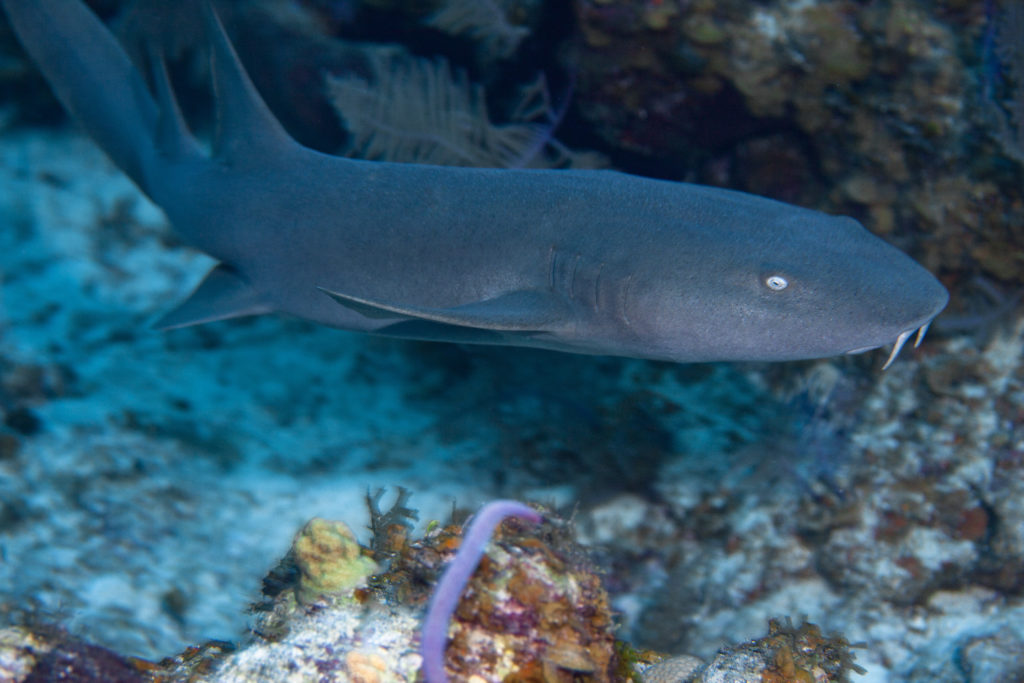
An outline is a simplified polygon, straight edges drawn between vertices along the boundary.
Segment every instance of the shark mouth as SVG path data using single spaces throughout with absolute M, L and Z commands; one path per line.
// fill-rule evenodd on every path
M 908 339 L 916 332 L 916 337 L 913 346 L 917 349 L 923 340 L 931 321 L 930 321 L 917 328 L 912 328 L 899 334 L 885 363 L 882 367 L 883 372 L 895 361 Z M 880 347 L 877 346 L 868 346 L 854 349 L 846 352 L 846 355 L 853 355 L 863 353 Z

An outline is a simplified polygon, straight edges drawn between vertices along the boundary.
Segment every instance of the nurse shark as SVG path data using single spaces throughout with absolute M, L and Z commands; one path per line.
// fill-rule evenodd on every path
M 218 124 L 210 151 L 199 144 L 183 120 L 159 53 L 152 53 L 152 89 L 105 26 L 78 0 L 1 0 L 13 28 L 62 103 L 120 169 L 165 212 L 175 229 L 191 244 L 220 261 L 191 296 L 159 323 L 170 328 L 277 311 L 338 328 L 416 339 L 512 345 L 683 362 L 798 360 L 862 352 L 892 344 L 886 368 L 915 331 L 918 340 L 949 299 L 945 288 L 922 267 L 848 217 L 838 217 L 739 192 L 602 171 L 457 168 L 354 160 L 318 153 L 292 140 L 253 87 L 210 4 L 202 3 L 209 38 Z

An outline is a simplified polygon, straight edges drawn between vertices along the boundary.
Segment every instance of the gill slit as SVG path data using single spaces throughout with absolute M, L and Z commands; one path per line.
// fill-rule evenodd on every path
M 628 298 L 631 287 L 633 283 L 634 274 L 629 274 L 622 286 L 619 303 L 620 305 L 620 316 L 628 329 L 632 330 L 633 328 L 628 313 Z
M 569 300 L 573 302 L 576 298 L 576 282 L 579 269 L 579 265 L 582 257 L 581 254 L 577 253 L 573 261 L 572 272 L 569 279 Z
M 555 289 L 556 275 L 557 251 L 555 245 L 551 245 L 549 252 L 549 288 L 552 292 Z
M 595 313 L 600 313 L 602 308 L 601 303 L 601 279 L 605 265 L 603 261 L 599 266 L 597 273 L 594 280 L 594 309 Z

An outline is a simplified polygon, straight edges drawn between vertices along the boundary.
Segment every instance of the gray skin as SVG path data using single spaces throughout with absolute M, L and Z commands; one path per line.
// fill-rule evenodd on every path
M 923 329 L 947 305 L 948 293 L 925 269 L 854 221 L 734 191 L 648 179 L 607 171 L 492 170 L 358 161 L 325 155 L 298 145 L 284 131 L 254 90 L 213 11 L 206 5 L 219 123 L 212 154 L 200 148 L 181 118 L 159 57 L 154 55 L 154 94 L 105 26 L 78 0 L 1 0 L 20 39 L 64 105 L 114 161 L 160 207 L 187 241 L 221 261 L 191 297 L 162 320 L 162 327 L 177 327 L 252 314 L 283 312 L 339 328 L 421 339 L 530 346 L 580 353 L 608 354 L 686 362 L 726 360 L 795 360 L 859 352 L 896 342 L 889 363 L 912 332 Z

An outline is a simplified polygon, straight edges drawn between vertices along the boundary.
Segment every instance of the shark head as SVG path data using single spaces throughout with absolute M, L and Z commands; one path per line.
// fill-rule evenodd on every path
M 943 310 L 949 293 L 928 271 L 897 249 L 869 232 L 856 220 L 787 206 L 785 212 L 763 203 L 769 209 L 752 215 L 744 211 L 727 211 L 725 228 L 720 218 L 715 233 L 709 231 L 695 254 L 692 235 L 686 240 L 687 251 L 675 256 L 666 248 L 650 259 L 658 265 L 629 286 L 627 308 L 628 324 L 658 350 L 654 355 L 670 360 L 798 360 L 858 353 L 893 344 L 887 368 L 904 344 L 916 332 L 918 343 L 931 320 Z

